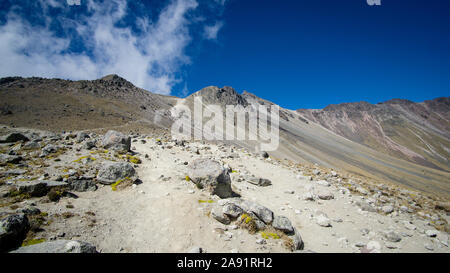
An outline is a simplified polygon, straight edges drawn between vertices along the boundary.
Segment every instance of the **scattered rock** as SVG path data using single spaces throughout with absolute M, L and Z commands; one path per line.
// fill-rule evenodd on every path
M 121 179 L 124 179 L 128 177 L 131 178 L 136 174 L 135 170 L 131 164 L 126 162 L 119 162 L 117 163 L 105 163 L 99 171 L 97 177 L 98 182 L 102 183 L 103 184 L 109 185 L 114 183 Z
M 0 252 L 7 251 L 13 248 L 20 246 L 28 231 L 30 227 L 28 219 L 25 214 L 15 214 L 6 217 L 0 221 Z
M 250 177 L 247 181 L 248 182 L 255 185 L 263 187 L 272 185 L 271 181 L 269 179 L 261 178 Z
M 11 133 L 0 138 L 0 143 L 12 143 L 20 141 L 25 141 L 25 142 L 30 140 L 28 137 L 20 133 L 16 133 Z
M 331 227 L 331 222 L 329 218 L 324 214 L 318 214 L 320 215 L 316 216 L 316 222 L 319 226 L 326 227 Z
M 394 210 L 393 206 L 391 205 L 386 205 L 381 208 L 381 209 L 384 213 L 388 214 L 393 212 Z
M 17 164 L 21 162 L 22 161 L 22 157 L 20 156 L 14 155 L 0 154 L 0 164 L 3 165 L 8 163 L 13 164 Z
M 375 241 L 371 241 L 367 243 L 368 244 L 359 251 L 362 253 L 381 253 L 381 244 L 379 242 Z
M 189 179 L 193 182 L 200 188 L 205 189 L 211 194 L 215 194 L 221 198 L 225 198 L 232 197 L 233 192 L 231 188 L 231 179 L 227 170 L 218 162 L 210 159 L 203 158 L 193 161 L 190 165 L 191 167 L 189 171 Z
M 393 231 L 388 231 L 390 232 L 385 232 L 383 235 L 386 239 L 387 240 L 390 242 L 400 242 L 402 239 L 402 237 L 397 233 Z
M 273 221 L 272 226 L 276 229 L 280 230 L 287 234 L 292 234 L 294 231 L 294 229 L 292 225 L 290 220 L 287 217 L 283 216 L 276 216 Z
M 116 131 L 110 130 L 104 136 L 102 140 L 102 146 L 106 149 L 111 149 L 115 151 L 119 151 L 126 152 L 130 151 L 131 145 L 131 137 L 125 135 L 121 133 Z
M 19 249 L 9 252 L 12 253 L 97 253 L 96 247 L 86 242 L 79 241 L 63 240 L 58 240 L 54 241 L 50 241 L 28 246 L 17 248 Z
M 316 193 L 317 197 L 322 200 L 329 200 L 334 199 L 334 196 L 332 192 L 327 190 L 320 190 L 320 191 Z

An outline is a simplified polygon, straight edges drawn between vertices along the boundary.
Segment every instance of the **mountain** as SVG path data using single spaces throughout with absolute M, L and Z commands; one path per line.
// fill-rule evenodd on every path
M 424 166 L 441 170 L 450 171 L 449 165 L 450 129 L 450 98 L 446 97 L 418 103 L 406 100 L 396 99 L 374 105 L 366 102 L 348 103 L 328 106 L 321 110 L 300 109 L 296 111 L 306 118 L 321 125 L 333 132 L 350 140 L 390 155 Z
M 370 179 L 379 183 L 392 183 L 435 194 L 448 196 L 450 192 L 449 146 L 449 98 L 439 98 L 434 100 L 418 103 L 397 99 L 375 105 L 366 102 L 331 105 L 321 110 L 301 109 L 296 111 L 280 108 L 280 143 L 277 150 L 269 153 L 274 159 L 287 160 L 295 164 L 311 165 L 311 172 L 315 169 L 314 164 L 347 172 L 357 179 L 366 180 Z M 110 75 L 93 81 L 71 81 L 58 79 L 26 78 L 17 77 L 0 79 L 0 107 L 3 124 L 56 131 L 92 129 L 103 131 L 110 128 L 122 131 L 144 132 L 158 130 L 167 134 L 174 118 L 170 113 L 174 106 L 185 105 L 193 110 L 194 98 L 201 95 L 203 105 L 240 105 L 244 107 L 257 104 L 269 106 L 274 103 L 258 97 L 246 91 L 240 94 L 230 87 L 207 87 L 183 99 L 169 96 L 158 95 L 136 87 L 124 79 L 116 75 Z M 225 142 L 253 150 L 257 142 L 232 140 Z M 248 121 L 245 125 L 248 131 Z
M 75 81 L 56 79 L 10 77 L 0 79 L 0 113 L 3 113 L 2 118 L 3 124 L 57 131 L 62 130 L 78 130 L 108 127 L 120 127 L 125 126 L 131 129 L 145 128 L 149 126 L 157 127 L 153 122 L 156 111 L 164 111 L 170 109 L 176 101 L 174 97 L 158 95 L 137 87 L 117 75 L 109 75 L 100 79 L 91 81 Z M 172 123 L 168 119 L 164 118 L 159 122 L 165 129 Z M 136 125 L 144 121 L 146 126 Z

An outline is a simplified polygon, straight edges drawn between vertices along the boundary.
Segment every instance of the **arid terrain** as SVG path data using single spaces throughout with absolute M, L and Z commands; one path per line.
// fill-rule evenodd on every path
M 231 141 L 217 142 L 172 140 L 169 129 L 173 121 L 170 110 L 175 106 L 185 105 L 192 109 L 192 98 L 201 95 L 205 104 L 235 105 L 272 104 L 248 92 L 240 94 L 230 87 L 208 87 L 184 99 L 159 95 L 138 88 L 114 74 L 95 81 L 74 81 L 34 78 L 0 78 L 0 219 L 0 251 L 37 252 L 351 252 L 448 252 L 450 174 L 449 165 L 449 98 L 417 103 L 396 100 L 376 105 L 364 103 L 330 106 L 322 110 L 291 110 L 280 108 L 280 145 L 277 151 L 267 153 L 254 150 L 250 141 Z

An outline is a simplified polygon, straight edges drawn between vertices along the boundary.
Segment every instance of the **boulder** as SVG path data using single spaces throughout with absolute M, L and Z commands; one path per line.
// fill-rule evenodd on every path
M 216 206 L 212 208 L 211 212 L 211 216 L 216 220 L 223 224 L 227 225 L 231 223 L 231 219 L 226 215 L 223 212 L 222 207 L 218 206 Z
M 39 142 L 40 141 L 36 141 L 34 140 L 29 142 L 28 142 L 23 145 L 23 149 L 26 150 L 34 150 L 39 149 L 41 148 Z
M 272 211 L 269 209 L 265 207 L 254 202 L 240 199 L 235 199 L 237 200 L 230 201 L 232 202 L 241 208 L 247 213 L 253 213 L 261 220 L 266 224 L 271 224 L 274 216 Z
M 135 170 L 131 164 L 126 162 L 120 162 L 118 163 L 105 163 L 99 171 L 97 177 L 98 182 L 102 183 L 103 184 L 109 185 L 114 183 L 121 179 L 124 179 L 128 177 L 130 178 L 134 176 L 136 172 L 135 171 Z
M 86 141 L 83 146 L 85 149 L 90 150 L 95 147 L 96 147 L 96 143 L 95 140 L 88 140 L 90 141 Z
M 301 250 L 304 248 L 304 244 L 301 236 L 295 227 L 294 229 L 293 227 L 293 234 L 288 237 L 292 240 L 292 251 Z
M 390 242 L 400 242 L 402 238 L 401 237 L 400 235 L 393 231 L 390 231 L 383 234 L 383 235 L 386 239 L 387 240 Z
M 16 133 L 18 132 L 14 133 L 11 133 L 0 138 L 0 143 L 12 143 L 20 141 L 29 141 L 29 138 L 26 136 L 20 133 Z
M 68 182 L 69 186 L 68 188 L 73 191 L 80 192 L 90 191 L 94 191 L 97 190 L 97 186 L 93 180 L 91 179 L 77 179 L 69 178 Z
M 331 223 L 330 219 L 324 214 L 322 213 L 317 216 L 316 217 L 316 222 L 319 226 L 326 227 L 331 227 Z
M 191 167 L 188 174 L 191 181 L 195 183 L 199 188 L 205 189 L 211 194 L 215 194 L 221 198 L 225 198 L 232 197 L 233 193 L 231 187 L 231 179 L 228 172 L 219 162 L 208 159 L 203 158 L 193 161 L 190 165 Z
M 0 154 L 0 164 L 8 164 L 6 163 L 16 164 L 20 163 L 21 160 L 22 162 L 22 157 L 20 156 L 14 155 Z
M 318 198 L 322 200 L 329 200 L 334 199 L 334 196 L 332 192 L 327 190 L 319 190 L 316 195 L 317 195 Z
M 290 220 L 287 217 L 283 216 L 276 216 L 273 221 L 272 226 L 276 229 L 280 230 L 287 234 L 292 234 L 294 231 L 294 229 L 292 225 Z
M 42 150 L 43 153 L 48 154 L 52 153 L 56 153 L 58 149 L 57 147 L 51 144 L 49 144 L 45 146 Z
M 104 136 L 102 140 L 102 146 L 106 149 L 111 149 L 115 151 L 127 152 L 130 151 L 131 145 L 131 137 L 125 135 L 121 133 L 116 131 L 110 130 Z
M 24 214 L 15 214 L 6 217 L 0 221 L 0 252 L 6 251 L 16 247 L 20 246 L 28 231 L 30 226 L 28 219 Z
M 224 214 L 232 218 L 236 218 L 242 214 L 243 212 L 242 208 L 232 203 L 231 203 L 223 206 L 223 214 Z
M 36 180 L 34 181 L 21 181 L 16 183 L 16 187 L 19 193 L 27 193 L 34 197 L 40 197 L 45 195 L 49 192 L 51 188 L 60 187 L 64 187 L 68 186 L 68 183 L 59 181 L 40 180 Z
M 381 209 L 384 213 L 388 214 L 393 212 L 394 211 L 394 207 L 391 205 L 386 205 L 381 208 Z
M 70 240 L 58 240 L 54 241 L 50 241 L 28 246 L 21 247 L 9 253 L 97 253 L 96 247 L 86 242 Z
M 91 137 L 85 132 L 78 132 L 76 137 L 76 141 L 79 143 L 80 143 L 86 139 Z

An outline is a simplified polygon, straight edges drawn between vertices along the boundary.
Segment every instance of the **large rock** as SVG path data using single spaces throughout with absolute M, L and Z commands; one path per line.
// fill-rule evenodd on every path
M 301 250 L 304 248 L 304 244 L 302 238 L 296 228 L 293 228 L 293 234 L 288 237 L 292 240 L 292 251 Z
M 236 218 L 242 214 L 243 212 L 242 208 L 232 203 L 230 203 L 223 206 L 223 210 L 222 210 L 224 214 L 232 218 Z
M 21 247 L 9 253 L 97 253 L 96 247 L 86 242 L 70 240 L 58 240 L 54 241 L 51 241 L 33 245 Z
M 93 191 L 97 190 L 97 186 L 93 180 L 91 179 L 77 179 L 69 178 L 68 182 L 70 190 L 78 192 Z
M 317 197 L 322 200 L 329 200 L 334 199 L 334 196 L 332 192 L 327 190 L 319 190 L 317 193 Z
M 130 150 L 131 146 L 131 137 L 125 135 L 121 133 L 116 131 L 110 130 L 104 136 L 102 140 L 102 146 L 107 149 L 113 149 L 111 150 L 126 152 Z
M 23 181 L 17 182 L 15 186 L 20 193 L 27 193 L 35 197 L 40 197 L 46 195 L 52 188 L 59 187 L 63 188 L 68 186 L 68 183 L 64 182 L 57 181 L 41 180 L 36 180 L 34 181 Z
M 243 209 L 242 210 L 247 213 L 253 213 L 261 220 L 266 224 L 271 224 L 274 216 L 272 211 L 269 209 L 257 203 L 250 201 L 244 200 L 237 198 L 238 199 L 231 200 L 229 201 Z
M 78 132 L 76 138 L 77 143 L 80 143 L 86 139 L 91 137 L 85 132 Z
M 6 251 L 16 247 L 20 246 L 28 231 L 30 227 L 28 219 L 24 214 L 16 214 L 5 217 L 7 218 L 0 220 L 0 252 Z
M 283 216 L 276 216 L 273 221 L 272 226 L 276 229 L 280 230 L 287 234 L 293 234 L 294 230 L 293 226 L 292 226 L 291 222 L 287 217 Z
M 130 163 L 124 162 L 120 162 L 118 163 L 105 163 L 99 171 L 97 177 L 97 181 L 103 184 L 109 185 L 114 183 L 121 179 L 130 178 L 131 178 L 136 174 L 135 170 Z
M 402 240 L 401 236 L 397 233 L 393 231 L 390 231 L 383 233 L 384 236 L 387 241 L 392 242 L 400 242 Z
M 4 136 L 0 138 L 0 143 L 13 143 L 19 141 L 29 141 L 29 138 L 24 135 L 20 133 L 11 133 L 9 134 Z
M 198 159 L 190 164 L 191 168 L 189 172 L 189 176 L 190 180 L 196 184 L 200 188 L 205 189 L 211 193 L 211 194 L 215 194 L 221 198 L 225 198 L 232 197 L 231 180 L 228 172 L 219 162 L 208 159 Z
M 211 216 L 216 220 L 223 224 L 227 225 L 231 223 L 231 219 L 226 215 L 223 213 L 223 209 L 219 206 L 216 206 L 212 208 L 211 212 Z
M 5 164 L 9 163 L 14 164 L 18 164 L 21 160 L 22 162 L 22 157 L 20 156 L 14 155 L 0 154 L 0 164 Z

